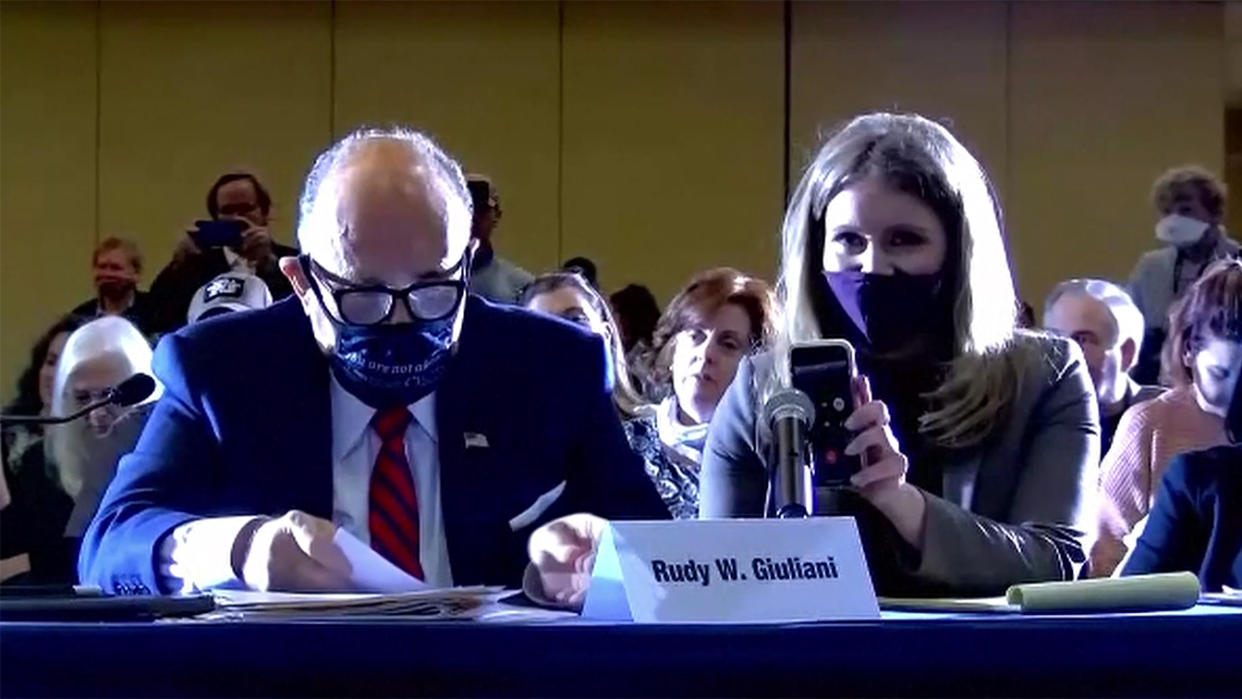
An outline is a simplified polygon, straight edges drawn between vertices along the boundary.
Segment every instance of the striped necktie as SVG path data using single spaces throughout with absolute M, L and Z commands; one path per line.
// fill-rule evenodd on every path
M 371 423 L 382 442 L 370 480 L 368 521 L 372 548 L 401 569 L 421 580 L 424 574 L 419 558 L 419 517 L 418 498 L 405 448 L 405 435 L 413 417 L 404 405 L 375 413 Z

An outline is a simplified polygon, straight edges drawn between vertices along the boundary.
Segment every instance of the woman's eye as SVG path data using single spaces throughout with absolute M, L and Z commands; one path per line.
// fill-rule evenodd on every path
M 833 238 L 833 242 L 845 248 L 852 253 L 860 252 L 866 248 L 867 242 L 866 238 L 857 232 L 849 231 L 838 231 Z
M 890 237 L 890 245 L 897 247 L 909 247 L 921 245 L 927 240 L 920 234 L 909 231 L 895 231 Z

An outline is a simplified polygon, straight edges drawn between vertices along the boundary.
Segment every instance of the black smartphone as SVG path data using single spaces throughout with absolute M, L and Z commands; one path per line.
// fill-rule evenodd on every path
M 846 429 L 844 423 L 854 410 L 854 380 L 858 376 L 854 347 L 846 340 L 830 339 L 795 344 L 790 351 L 791 382 L 794 388 L 806 394 L 815 406 L 815 422 L 810 431 L 811 456 L 815 486 L 840 486 L 848 484 L 850 477 L 862 468 L 859 456 L 847 456 L 844 450 L 855 435 Z
M 191 236 L 198 247 L 204 249 L 218 247 L 241 247 L 242 233 L 250 226 L 246 221 L 238 219 L 219 219 L 217 220 L 200 220 L 195 222 L 195 230 L 191 232 Z

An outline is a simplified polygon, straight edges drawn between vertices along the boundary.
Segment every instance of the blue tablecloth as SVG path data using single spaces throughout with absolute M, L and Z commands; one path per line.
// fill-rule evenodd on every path
M 1200 607 L 1185 612 L 1086 616 L 1008 616 L 887 613 L 880 622 L 761 625 L 617 625 L 582 622 L 549 624 L 415 623 L 387 620 L 114 623 L 0 623 L 0 695 L 136 695 L 516 695 L 529 696 L 734 695 L 1025 695 L 1242 695 L 1242 609 Z

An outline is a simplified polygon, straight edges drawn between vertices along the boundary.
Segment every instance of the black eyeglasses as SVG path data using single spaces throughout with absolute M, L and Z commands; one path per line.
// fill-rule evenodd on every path
M 414 283 L 402 289 L 395 289 L 382 285 L 347 286 L 350 282 L 335 276 L 305 254 L 300 256 L 299 260 L 324 311 L 331 319 L 344 324 L 362 326 L 373 326 L 383 324 L 391 318 L 398 300 L 403 303 L 411 318 L 422 321 L 437 321 L 448 317 L 456 311 L 467 289 L 467 271 L 469 267 L 469 250 L 446 274 L 462 273 L 462 279 L 441 279 Z M 329 310 L 313 277 L 318 277 L 332 284 L 324 284 L 334 300 L 338 315 Z

